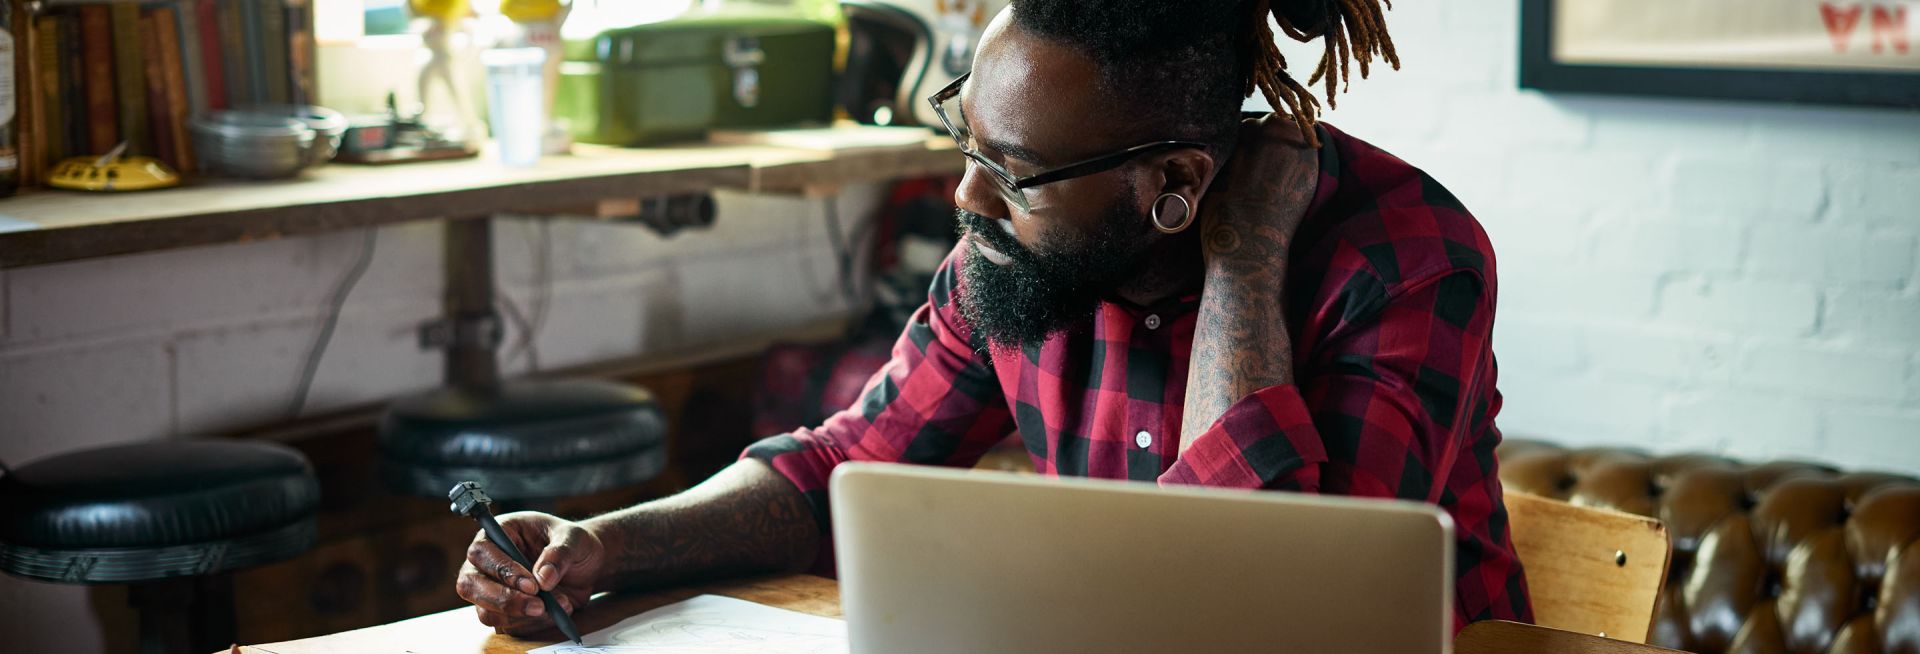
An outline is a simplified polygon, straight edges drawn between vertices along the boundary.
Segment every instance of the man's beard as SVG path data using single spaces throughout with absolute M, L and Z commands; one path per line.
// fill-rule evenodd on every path
M 993 345 L 1007 347 L 1036 344 L 1092 315 L 1102 300 L 1139 272 L 1151 241 L 1144 232 L 1147 221 L 1137 210 L 1137 197 L 1131 188 L 1095 230 L 1088 234 L 1050 234 L 1044 251 L 1029 250 L 998 225 L 1000 221 L 961 210 L 956 213 L 964 250 L 960 309 L 969 326 Z M 971 234 L 1013 261 L 1004 267 L 986 259 L 967 239 Z

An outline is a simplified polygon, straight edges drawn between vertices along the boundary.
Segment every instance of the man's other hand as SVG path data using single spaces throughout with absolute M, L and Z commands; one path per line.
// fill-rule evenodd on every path
M 550 628 L 553 624 L 536 592 L 550 590 L 564 611 L 570 612 L 586 603 L 601 575 L 605 556 L 602 541 L 582 525 L 547 514 L 535 512 L 519 512 L 499 516 L 498 521 L 520 550 L 534 558 L 532 572 L 515 562 L 480 532 L 467 550 L 467 560 L 456 580 L 457 595 L 476 606 L 480 621 L 502 633 L 527 634 Z
M 1288 117 L 1272 114 L 1243 120 L 1234 152 L 1202 200 L 1200 212 L 1203 245 L 1208 263 L 1217 265 L 1235 257 L 1254 256 L 1266 263 L 1274 245 L 1284 248 L 1290 245 L 1318 186 L 1318 153 L 1308 146 L 1295 124 Z

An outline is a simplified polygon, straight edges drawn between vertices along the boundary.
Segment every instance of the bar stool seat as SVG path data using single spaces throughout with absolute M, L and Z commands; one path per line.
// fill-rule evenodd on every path
M 0 477 L 0 571 L 35 580 L 79 584 L 128 584 L 129 602 L 139 614 L 138 650 L 144 654 L 203 653 L 233 643 L 235 599 L 231 571 L 295 557 L 313 546 L 321 489 L 309 463 L 297 450 L 275 443 L 196 440 L 144 443 L 72 452 L 36 461 Z
M 480 481 L 495 499 L 530 500 L 572 497 L 647 481 L 659 473 L 667 463 L 666 426 L 656 401 L 648 391 L 632 386 L 595 380 L 513 381 L 487 389 L 441 388 L 395 401 L 383 419 L 379 439 L 385 473 L 391 485 L 410 494 L 444 498 L 450 488 L 462 481 Z
M 0 478 L 0 570 L 22 577 L 64 583 L 123 583 L 212 574 L 290 558 L 310 548 L 315 537 L 313 516 L 319 504 L 320 488 L 304 456 L 289 447 L 269 443 L 218 441 L 171 441 L 128 445 L 75 452 L 36 461 Z

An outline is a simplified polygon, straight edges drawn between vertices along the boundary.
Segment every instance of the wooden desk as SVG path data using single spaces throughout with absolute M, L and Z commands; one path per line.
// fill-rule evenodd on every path
M 930 137 L 920 145 L 831 152 L 763 146 L 723 146 L 700 144 L 660 148 L 615 148 L 578 144 L 570 155 L 545 157 L 533 168 L 508 168 L 489 158 L 376 166 L 332 164 L 285 181 L 207 180 L 182 188 L 123 194 L 98 194 L 38 189 L 0 203 L 0 232 L 0 269 L 185 247 L 314 234 L 417 220 L 474 218 L 498 213 L 561 213 L 593 208 L 597 202 L 726 189 L 766 192 L 789 192 L 913 176 L 960 173 L 965 165 L 951 139 Z
M 307 639 L 241 647 L 242 654 L 517 654 L 558 641 L 563 637 L 554 630 L 533 641 L 497 634 L 478 622 L 470 607 L 380 626 Z M 809 575 L 785 575 L 701 585 L 646 594 L 600 597 L 574 616 L 583 634 L 601 629 L 633 615 L 702 594 L 718 594 L 818 616 L 842 617 L 836 581 Z M 1683 654 L 1673 650 L 1504 621 L 1473 623 L 1456 640 L 1455 654 Z
M 252 654 L 516 654 L 557 642 L 564 637 L 554 630 L 533 641 L 494 633 L 492 629 L 479 623 L 471 606 L 380 626 L 307 639 L 240 647 L 241 653 Z M 718 594 L 805 613 L 838 618 L 841 614 L 836 581 L 809 575 L 790 575 L 715 583 L 637 595 L 609 595 L 598 598 L 573 616 L 583 634 L 602 629 L 635 614 L 703 594 Z

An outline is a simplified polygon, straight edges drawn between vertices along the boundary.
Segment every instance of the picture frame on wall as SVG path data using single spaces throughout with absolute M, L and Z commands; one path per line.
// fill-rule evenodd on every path
M 1521 87 L 1547 91 L 1920 108 L 1920 0 L 1521 0 Z

